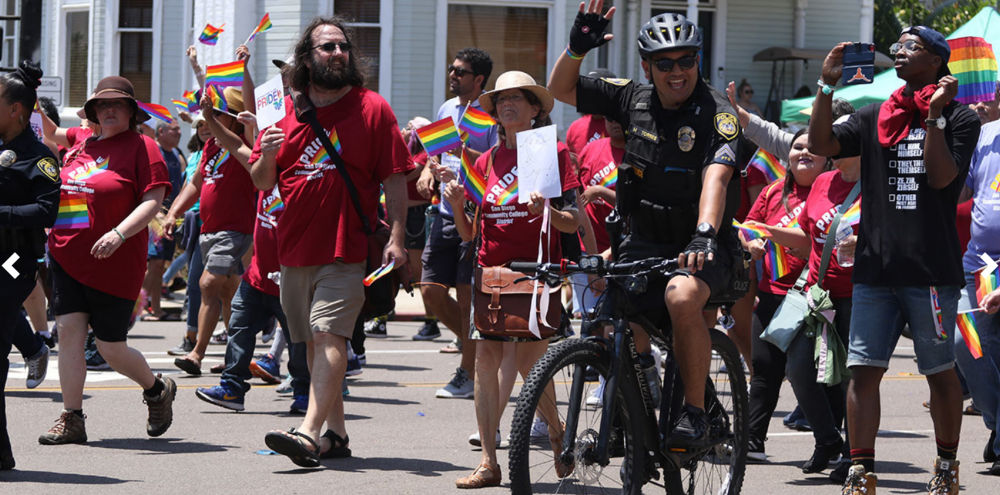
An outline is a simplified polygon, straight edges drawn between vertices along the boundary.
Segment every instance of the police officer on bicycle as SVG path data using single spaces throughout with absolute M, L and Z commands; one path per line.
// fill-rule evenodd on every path
M 30 116 L 37 100 L 36 89 L 40 84 L 42 72 L 36 65 L 26 61 L 14 72 L 0 76 L 0 264 L 5 265 L 0 271 L 0 388 L 6 381 L 9 364 L 8 356 L 22 305 L 36 285 L 37 260 L 43 256 L 46 239 L 45 228 L 53 226 L 57 216 L 60 194 L 59 168 L 51 150 L 37 138 L 30 125 Z M 0 394 L 0 470 L 13 469 L 15 464 L 6 427 L 5 404 Z
M 605 30 L 615 11 L 613 7 L 602 17 L 603 0 L 589 0 L 589 5 L 582 4 L 572 29 L 568 48 L 555 64 L 547 86 L 554 97 L 588 114 L 599 114 L 620 123 L 626 132 L 626 152 L 619 171 L 617 208 L 624 219 L 627 234 L 620 246 L 621 261 L 633 261 L 650 257 L 677 257 L 679 266 L 692 276 L 677 276 L 658 285 L 653 281 L 632 308 L 645 314 L 663 308 L 664 302 L 671 318 L 674 338 L 673 350 L 684 384 L 705 384 L 711 361 L 711 339 L 707 327 L 715 322 L 702 312 L 710 300 L 723 298 L 732 285 L 735 262 L 743 263 L 731 219 L 739 204 L 739 181 L 735 177 L 740 129 L 735 113 L 725 96 L 704 83 L 698 70 L 703 36 L 695 24 L 678 14 L 660 14 L 643 25 L 637 38 L 642 68 L 651 85 L 642 85 L 626 79 L 595 79 L 578 75 L 585 53 L 613 39 Z M 703 386 L 689 386 L 685 388 L 685 404 L 667 444 L 673 447 L 700 447 L 708 442 Z

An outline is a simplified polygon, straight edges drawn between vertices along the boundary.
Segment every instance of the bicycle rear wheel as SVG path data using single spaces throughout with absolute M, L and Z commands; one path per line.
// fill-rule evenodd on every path
M 606 467 L 596 461 L 601 457 L 597 449 L 603 411 L 601 407 L 587 406 L 587 398 L 599 387 L 598 382 L 584 382 L 585 369 L 590 365 L 603 379 L 608 377 L 612 357 L 606 348 L 596 342 L 573 339 L 551 347 L 532 369 L 519 395 L 511 429 L 509 468 L 512 494 L 546 493 L 639 494 L 642 483 L 642 471 L 634 467 L 644 465 L 644 448 L 632 448 L 634 442 L 641 442 L 643 427 L 640 417 L 644 409 L 634 384 L 626 379 L 619 379 L 614 424 L 622 426 L 613 428 L 609 446 L 613 456 Z M 565 424 L 577 424 L 572 436 L 574 445 L 572 451 L 573 471 L 561 480 L 556 473 L 554 455 L 547 432 L 532 438 L 532 427 L 540 401 L 550 400 L 554 391 L 559 421 Z M 575 376 L 583 391 L 578 402 L 569 403 Z

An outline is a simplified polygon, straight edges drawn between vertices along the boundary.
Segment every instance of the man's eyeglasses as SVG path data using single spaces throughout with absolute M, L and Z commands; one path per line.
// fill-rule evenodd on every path
M 457 67 L 453 65 L 449 65 L 447 69 L 447 74 L 455 73 L 456 77 L 461 78 L 468 74 L 473 74 L 473 72 L 469 70 L 465 69 L 461 67 Z
M 338 47 L 342 53 L 347 53 L 351 50 L 352 46 L 350 42 L 345 41 L 343 42 L 329 42 L 318 45 L 311 47 L 314 49 L 319 48 L 324 51 L 328 53 L 334 53 Z
M 667 58 L 653 61 L 651 62 L 662 72 L 671 72 L 676 63 L 683 70 L 691 69 L 697 62 L 697 56 L 688 55 L 675 60 Z
M 902 43 L 895 43 L 890 46 L 889 54 L 894 57 L 899 51 L 904 50 L 910 53 L 913 53 L 917 50 L 923 50 L 926 48 L 913 40 L 908 40 Z

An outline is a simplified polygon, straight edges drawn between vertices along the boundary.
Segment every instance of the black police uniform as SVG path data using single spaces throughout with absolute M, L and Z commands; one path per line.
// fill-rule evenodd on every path
M 627 79 L 618 79 L 581 77 L 576 87 L 578 112 L 603 115 L 621 125 L 626 134 L 626 153 L 620 166 L 617 188 L 617 208 L 625 221 L 627 235 L 621 245 L 620 255 L 623 261 L 657 257 L 676 257 L 686 248 L 696 230 L 703 172 L 708 165 L 716 163 L 738 168 L 740 126 L 728 99 L 699 79 L 690 98 L 677 110 L 663 109 L 654 86 L 637 84 Z M 730 299 L 726 295 L 733 293 L 734 267 L 743 270 L 742 251 L 731 222 L 740 202 L 740 186 L 736 169 L 726 190 L 724 214 L 717 235 L 719 245 L 713 262 L 694 275 L 707 283 L 715 300 Z M 634 302 L 637 310 L 662 306 L 665 281 L 651 282 L 645 296 Z
M 17 321 L 23 318 L 20 312 L 23 303 L 36 285 L 37 259 L 43 256 L 46 238 L 44 229 L 53 226 L 57 215 L 60 193 L 59 167 L 50 149 L 37 139 L 31 128 L 27 127 L 20 135 L 10 142 L 0 144 L 0 153 L 9 150 L 16 154 L 16 161 L 10 166 L 0 166 L 0 264 L 6 263 L 15 253 L 19 257 L 12 267 L 19 273 L 15 279 L 5 270 L 0 270 L 0 385 L 5 384 L 9 366 L 8 358 Z M 0 395 L 0 467 L 12 467 L 13 461 L 6 425 L 5 403 Z

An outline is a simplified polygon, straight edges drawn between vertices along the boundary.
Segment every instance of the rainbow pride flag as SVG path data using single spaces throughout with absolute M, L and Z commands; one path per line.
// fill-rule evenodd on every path
M 479 109 L 471 107 L 471 102 L 467 107 L 458 126 L 459 130 L 467 133 L 472 136 L 480 137 L 486 134 L 492 126 L 496 123 L 489 114 Z
M 149 116 L 168 123 L 172 123 L 172 117 L 170 111 L 165 107 L 161 105 L 153 103 L 145 103 L 137 100 L 136 103 L 140 109 L 144 110 Z
M 518 191 L 518 181 L 515 177 L 515 180 L 509 185 L 507 190 L 502 194 L 498 197 L 495 203 L 497 205 L 508 205 L 515 202 L 517 200 L 519 192 Z
M 973 311 L 968 313 L 959 314 L 957 318 L 957 326 L 963 337 L 971 355 L 976 359 L 981 358 L 983 354 L 980 339 L 976 327 L 976 322 Z
M 255 39 L 256 35 L 270 30 L 273 26 L 269 18 L 269 13 L 265 13 L 262 19 L 259 24 L 254 30 L 248 38 L 247 43 L 251 42 Z
M 790 270 L 787 254 L 784 247 L 772 241 L 767 243 L 768 255 L 771 260 L 771 280 L 776 281 L 789 274 Z
M 223 92 L 218 90 L 215 86 L 209 86 L 206 90 L 209 96 L 213 103 L 214 108 L 223 112 L 228 112 L 228 104 L 224 96 Z
M 466 193 L 472 197 L 477 205 L 481 205 L 486 189 L 486 183 L 483 177 L 473 168 L 473 164 L 464 148 L 462 148 L 460 175 L 461 179 L 464 184 Z
M 733 227 L 739 229 L 739 231 L 743 233 L 744 237 L 747 242 L 757 239 L 769 237 L 772 236 L 770 232 L 765 226 L 759 225 L 745 225 L 740 223 L 734 219 L 733 222 Z
M 220 33 L 224 31 L 223 27 L 226 25 L 222 24 L 218 29 L 210 24 L 207 24 L 203 31 L 199 36 L 198 41 L 204 44 L 213 46 L 217 43 Z
M 948 40 L 951 50 L 948 67 L 959 83 L 957 100 L 964 105 L 987 101 L 991 101 L 995 99 L 998 68 L 991 44 L 979 37 L 965 37 Z
M 87 200 L 85 196 L 77 194 L 70 194 L 62 193 L 57 212 L 57 218 L 53 228 L 62 229 L 80 229 L 89 228 L 90 224 Z
M 975 279 L 976 294 L 979 307 L 983 307 L 983 300 L 985 296 L 997 289 L 1000 281 L 1000 268 L 988 273 L 986 268 L 983 268 Z
M 418 136 L 426 151 L 428 156 L 435 156 L 462 146 L 462 141 L 451 117 L 446 117 L 438 121 L 417 129 L 414 131 Z
M 363 281 L 364 286 L 369 286 L 373 283 L 378 279 L 387 274 L 391 272 L 395 264 L 395 260 L 393 258 L 388 264 L 377 269 L 366 277 Z
M 783 178 L 786 172 L 784 167 L 776 156 L 761 148 L 759 149 L 748 164 L 757 168 L 763 172 L 767 178 L 769 183 Z
M 245 61 L 240 60 L 233 62 L 206 67 L 205 76 L 205 86 L 213 85 L 218 87 L 231 86 L 239 87 L 243 85 Z
M 189 111 L 188 105 L 189 101 L 185 100 L 172 99 L 171 101 L 173 105 L 177 108 L 179 112 L 182 111 Z
M 598 185 L 608 188 L 612 188 L 616 185 L 618 177 L 618 168 L 616 167 L 603 178 L 601 180 Z
M 199 111 L 200 107 L 199 103 L 201 95 L 201 89 L 196 91 L 184 91 L 183 97 L 187 103 L 187 110 L 192 113 Z

